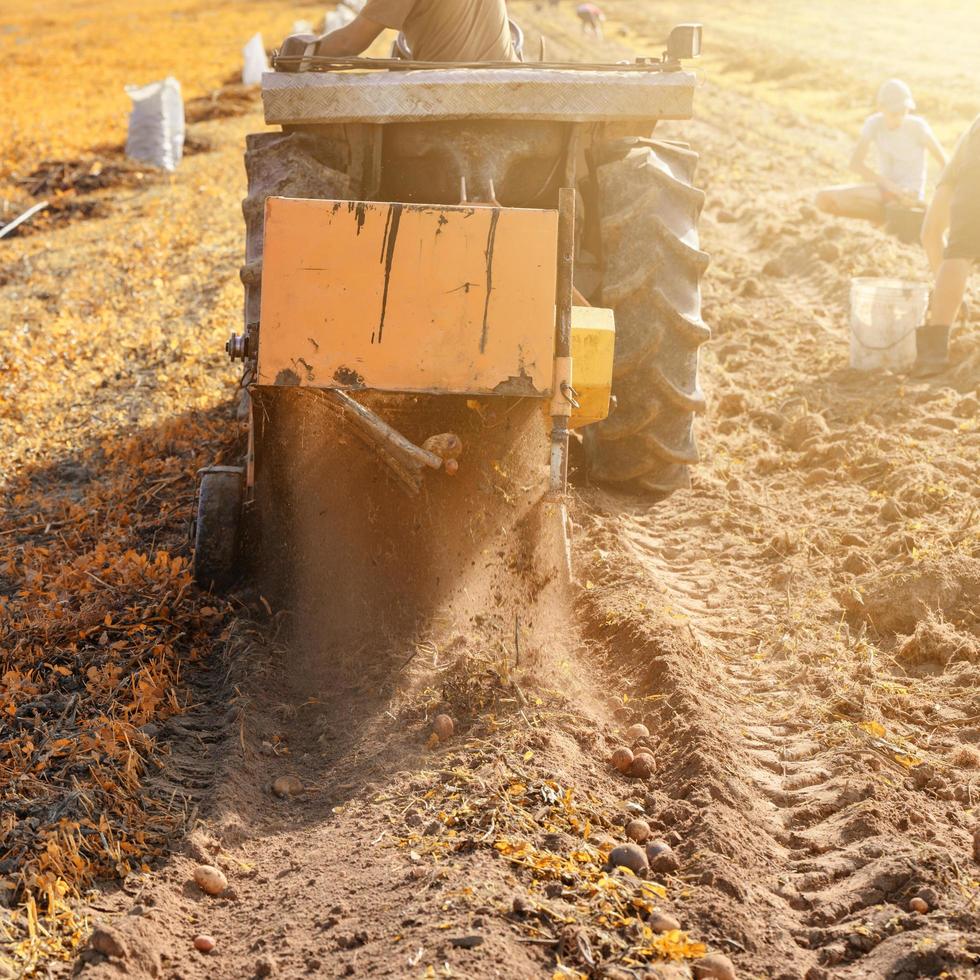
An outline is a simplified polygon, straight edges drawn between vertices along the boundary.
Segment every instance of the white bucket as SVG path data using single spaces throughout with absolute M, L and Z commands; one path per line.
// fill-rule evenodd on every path
M 850 313 L 850 363 L 852 368 L 861 371 L 888 369 L 895 371 L 905 371 L 913 365 L 916 355 L 916 328 L 924 323 L 928 302 L 928 287 L 923 284 L 884 278 L 854 278 L 851 282 Z

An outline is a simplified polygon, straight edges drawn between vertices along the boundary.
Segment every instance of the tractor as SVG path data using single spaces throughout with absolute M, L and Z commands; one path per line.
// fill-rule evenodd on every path
M 330 603 L 334 616 L 396 618 L 424 592 L 433 600 L 449 591 L 465 592 L 474 575 L 510 574 L 520 565 L 533 589 L 570 575 L 566 496 L 570 444 L 592 482 L 659 497 L 689 483 L 688 469 L 698 458 L 692 423 L 705 404 L 698 380 L 699 349 L 711 335 L 701 318 L 700 281 L 708 262 L 697 235 L 704 194 L 693 185 L 697 156 L 687 144 L 653 137 L 659 120 L 691 118 L 696 77 L 682 64 L 700 53 L 701 26 L 686 23 L 672 30 L 661 56 L 612 65 L 544 62 L 457 64 L 416 62 L 401 38 L 388 58 L 275 57 L 261 87 L 266 121 L 281 128 L 247 137 L 246 245 L 244 330 L 227 341 L 228 355 L 243 364 L 248 444 L 243 464 L 202 470 L 195 530 L 195 576 L 203 587 L 225 588 L 247 567 L 257 568 L 269 591 L 288 585 Z M 558 542 L 540 568 L 528 543 L 542 527 Z

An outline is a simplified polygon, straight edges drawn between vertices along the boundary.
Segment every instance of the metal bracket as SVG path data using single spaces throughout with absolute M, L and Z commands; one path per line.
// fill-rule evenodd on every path
M 550 405 L 550 413 L 553 418 L 559 416 L 567 418 L 571 415 L 573 404 L 567 396 L 566 391 L 573 390 L 571 386 L 572 380 L 572 359 L 569 355 L 565 357 L 556 357 L 554 364 L 554 379 L 552 389 L 553 393 Z
M 578 398 L 578 393 L 570 383 L 562 382 L 560 386 L 561 393 L 572 408 L 577 409 L 581 408 Z
M 576 192 L 574 187 L 562 187 L 559 191 L 558 268 L 556 293 L 555 383 L 551 409 L 552 422 L 549 494 L 558 498 L 566 492 L 567 477 L 569 429 L 568 422 L 572 408 L 562 390 L 563 383 L 571 387 L 572 379 L 571 346 L 571 330 L 575 227 Z
M 244 474 L 244 467 L 231 465 L 211 465 L 200 468 L 195 472 L 200 476 L 210 473 L 232 473 L 240 475 Z
M 350 153 L 350 171 L 360 191 L 360 200 L 369 201 L 374 200 L 379 191 L 382 177 L 383 126 L 375 124 L 350 124 L 345 127 Z
M 240 360 L 245 361 L 250 355 L 250 349 L 251 345 L 248 333 L 242 334 L 232 333 L 225 345 L 225 350 L 232 361 Z

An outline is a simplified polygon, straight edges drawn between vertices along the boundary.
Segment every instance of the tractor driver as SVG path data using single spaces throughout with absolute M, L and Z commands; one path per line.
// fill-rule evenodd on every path
M 293 57 L 304 56 L 349 57 L 363 54 L 386 28 L 403 31 L 414 59 L 419 61 L 452 62 L 517 61 L 509 29 L 505 0 L 367 0 L 359 14 L 345 26 L 319 37 L 308 34 L 293 35 L 285 40 L 279 56 Z

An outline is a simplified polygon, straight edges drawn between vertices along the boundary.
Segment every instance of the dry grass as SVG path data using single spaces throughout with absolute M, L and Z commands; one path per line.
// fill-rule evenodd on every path
M 0 900 L 15 910 L 0 921 L 0 958 L 29 971 L 47 959 L 74 956 L 87 928 L 74 902 L 94 878 L 138 873 L 164 849 L 185 818 L 180 799 L 160 798 L 147 781 L 159 753 L 152 730 L 189 703 L 184 678 L 204 650 L 222 642 L 226 608 L 191 587 L 186 531 L 194 499 L 194 471 L 219 457 L 236 435 L 225 409 L 236 378 L 221 355 L 222 337 L 239 319 L 241 295 L 236 273 L 240 250 L 241 142 L 246 131 L 263 126 L 252 108 L 245 117 L 197 127 L 215 151 L 188 158 L 176 176 L 141 179 L 127 167 L 102 190 L 83 185 L 106 174 L 112 150 L 98 149 L 91 164 L 57 171 L 82 177 L 83 186 L 45 187 L 44 194 L 57 204 L 96 201 L 101 216 L 5 241 L 0 291 L 0 673 Z M 241 44 L 257 29 L 274 44 L 296 18 L 314 10 L 277 3 L 246 6 L 110 2 L 29 7 L 0 16 L 0 44 L 9 128 L 0 176 L 28 175 L 42 160 L 92 154 L 92 144 L 118 145 L 124 139 L 128 101 L 121 86 L 175 74 L 188 97 L 208 92 L 238 69 Z
M 203 3 L 198 0 L 95 0 L 41 0 L 37 3 L 0 10 L 0 69 L 5 97 L 5 135 L 0 177 L 43 159 L 71 157 L 101 143 L 116 144 L 124 140 L 130 101 L 123 88 L 127 84 L 144 84 L 172 75 L 180 81 L 185 99 L 203 95 L 240 71 L 242 45 L 258 30 L 269 47 L 279 44 L 297 17 L 317 21 L 323 17 L 324 4 L 270 0 L 246 3 Z
M 0 880 L 0 896 L 20 909 L 0 938 L 20 965 L 29 967 L 46 957 L 70 957 L 85 928 L 65 904 L 97 876 L 125 876 L 142 868 L 181 827 L 181 806 L 157 797 L 144 781 L 158 753 L 155 739 L 140 729 L 182 710 L 187 700 L 181 677 L 202 651 L 220 641 L 226 607 L 192 589 L 185 546 L 195 469 L 216 458 L 235 430 L 214 407 L 228 387 L 210 375 L 208 354 L 222 316 L 232 313 L 232 298 L 177 324 L 172 297 L 161 285 L 181 251 L 203 306 L 216 271 L 182 237 L 191 229 L 161 202 L 145 202 L 143 231 L 99 239 L 106 222 L 92 222 L 65 230 L 74 247 L 43 249 L 43 235 L 7 246 L 31 271 L 26 283 L 9 285 L 0 294 L 0 308 L 7 323 L 0 411 L 5 433 L 0 494 L 0 750 L 0 858 L 14 869 Z M 63 254 L 88 257 L 88 275 L 62 269 Z M 184 355 L 197 359 L 194 372 L 177 366 Z

